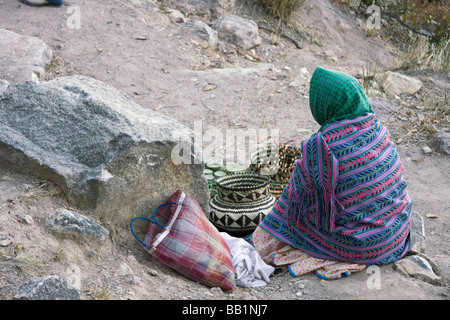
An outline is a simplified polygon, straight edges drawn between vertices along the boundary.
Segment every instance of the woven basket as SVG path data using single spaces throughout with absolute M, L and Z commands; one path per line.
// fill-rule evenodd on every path
M 270 193 L 269 187 L 270 179 L 268 176 L 264 176 L 248 172 L 241 173 L 238 173 L 225 176 L 216 180 L 218 194 L 223 201 L 232 202 L 250 202 L 260 200 L 266 198 Z
M 275 197 L 269 192 L 270 180 L 269 176 L 263 176 L 253 172 L 242 172 L 220 178 L 216 180 L 218 193 L 210 202 L 210 220 L 218 229 L 228 232 L 232 234 L 253 232 L 259 224 L 271 210 L 275 202 Z
M 295 167 L 295 162 L 302 157 L 301 149 L 299 146 L 285 145 L 270 145 L 255 152 L 250 156 L 251 163 L 249 170 L 262 175 L 267 175 L 270 179 L 270 192 L 278 199 L 287 183 Z

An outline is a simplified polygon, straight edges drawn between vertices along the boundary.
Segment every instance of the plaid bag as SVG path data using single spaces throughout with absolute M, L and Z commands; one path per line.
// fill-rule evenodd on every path
M 169 198 L 168 202 L 158 207 L 155 211 L 152 220 L 140 217 L 136 217 L 131 221 L 130 226 L 132 233 L 150 254 L 166 265 L 174 269 L 187 278 L 214 287 L 219 287 L 225 291 L 233 291 L 235 287 L 234 269 L 231 260 L 231 253 L 224 239 L 208 219 L 199 205 L 193 198 L 178 190 Z M 144 241 L 140 240 L 133 231 L 132 224 L 135 219 L 143 219 L 151 222 Z M 156 212 L 158 212 L 158 217 L 156 220 Z

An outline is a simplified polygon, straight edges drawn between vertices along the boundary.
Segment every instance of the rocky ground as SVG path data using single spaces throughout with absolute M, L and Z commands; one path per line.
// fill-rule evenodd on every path
M 280 141 L 306 138 L 318 128 L 308 109 L 308 77 L 317 66 L 346 71 L 362 79 L 368 79 L 366 69 L 386 71 L 394 68 L 401 55 L 397 49 L 378 36 L 369 37 L 353 15 L 340 12 L 327 1 L 306 1 L 295 19 L 296 30 L 289 28 L 285 30 L 302 45 L 300 49 L 290 40 L 260 28 L 261 44 L 252 50 L 243 50 L 225 41 L 213 46 L 198 32 L 183 29 L 185 18 L 194 19 L 213 25 L 216 17 L 197 8 L 178 8 L 185 16 L 176 15 L 176 4 L 170 1 L 119 0 L 97 1 L 71 0 L 60 8 L 37 8 L 25 6 L 18 1 L 4 0 L 0 2 L 0 28 L 43 40 L 52 50 L 52 58 L 45 71 L 38 74 L 41 81 L 65 75 L 83 75 L 103 81 L 126 93 L 142 106 L 169 116 L 193 129 L 201 120 L 203 132 L 212 129 L 278 129 Z M 448 105 L 449 75 L 424 70 L 404 73 L 422 81 L 423 87 L 414 94 L 393 94 L 381 99 L 376 112 L 388 127 L 397 145 L 405 167 L 404 172 L 414 204 L 414 210 L 423 218 L 425 231 L 425 255 L 439 267 L 439 279 L 434 282 L 407 269 L 403 273 L 395 264 L 357 273 L 337 281 L 323 281 L 311 273 L 295 279 L 284 269 L 277 270 L 266 287 L 253 289 L 240 287 L 230 294 L 188 280 L 164 266 L 145 252 L 129 231 L 128 225 L 108 225 L 110 240 L 102 244 L 56 237 L 45 228 L 45 218 L 56 209 L 69 206 L 59 187 L 33 176 L 17 173 L 5 167 L 0 167 L 0 299 L 10 300 L 17 296 L 25 283 L 40 277 L 54 275 L 69 279 L 79 292 L 81 299 L 182 300 L 368 300 L 373 299 L 448 300 L 450 292 L 446 280 L 450 275 L 450 248 L 449 155 L 440 152 L 433 141 L 436 132 L 449 133 L 449 114 L 438 113 Z M 237 1 L 232 13 L 274 29 L 278 26 L 252 1 Z M 383 94 L 378 85 L 371 82 L 373 99 Z M 80 25 L 74 24 L 74 7 L 79 9 Z M 21 81 L 9 73 L 2 76 L 9 82 Z

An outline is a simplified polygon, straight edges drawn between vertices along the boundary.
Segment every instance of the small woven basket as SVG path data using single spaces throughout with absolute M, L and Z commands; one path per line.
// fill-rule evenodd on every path
M 223 201 L 234 202 L 248 202 L 260 200 L 266 198 L 270 193 L 269 187 L 270 183 L 270 177 L 261 175 L 251 172 L 244 172 L 228 175 L 220 178 L 216 180 L 218 194 Z
M 238 233 L 243 234 L 253 232 L 259 224 L 271 210 L 275 202 L 275 198 L 271 193 L 269 189 L 270 183 L 270 177 L 261 175 L 254 172 L 240 172 L 217 179 L 217 193 L 210 202 L 210 221 L 219 229 L 234 234 Z
M 267 175 L 270 179 L 270 192 L 278 199 L 287 183 L 295 167 L 295 162 L 302 157 L 301 149 L 299 146 L 285 145 L 270 145 L 257 151 L 250 155 L 251 164 L 249 170 L 262 175 Z

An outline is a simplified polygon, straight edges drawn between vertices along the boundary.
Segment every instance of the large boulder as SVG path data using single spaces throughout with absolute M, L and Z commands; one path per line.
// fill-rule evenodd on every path
M 208 215 L 209 188 L 203 173 L 203 164 L 196 151 L 191 152 L 193 132 L 175 120 L 136 104 L 128 96 L 116 89 L 95 79 L 79 76 L 72 76 L 39 83 L 29 81 L 23 84 L 12 84 L 0 96 L 0 161 L 21 172 L 31 173 L 58 184 L 66 194 L 71 206 L 89 210 L 102 219 L 109 221 L 129 222 L 133 216 L 150 216 L 155 208 L 166 201 L 173 192 L 180 189 L 197 200 Z
M 382 86 L 386 93 L 393 95 L 408 94 L 413 94 L 420 90 L 424 84 L 418 79 L 394 72 L 388 71 L 383 75 L 381 82 Z
M 0 79 L 4 79 L 12 83 L 20 83 L 29 80 L 37 80 L 44 75 L 46 66 L 51 60 L 52 56 L 52 52 L 49 46 L 44 42 L 37 38 L 18 34 L 8 30 L 0 28 Z

